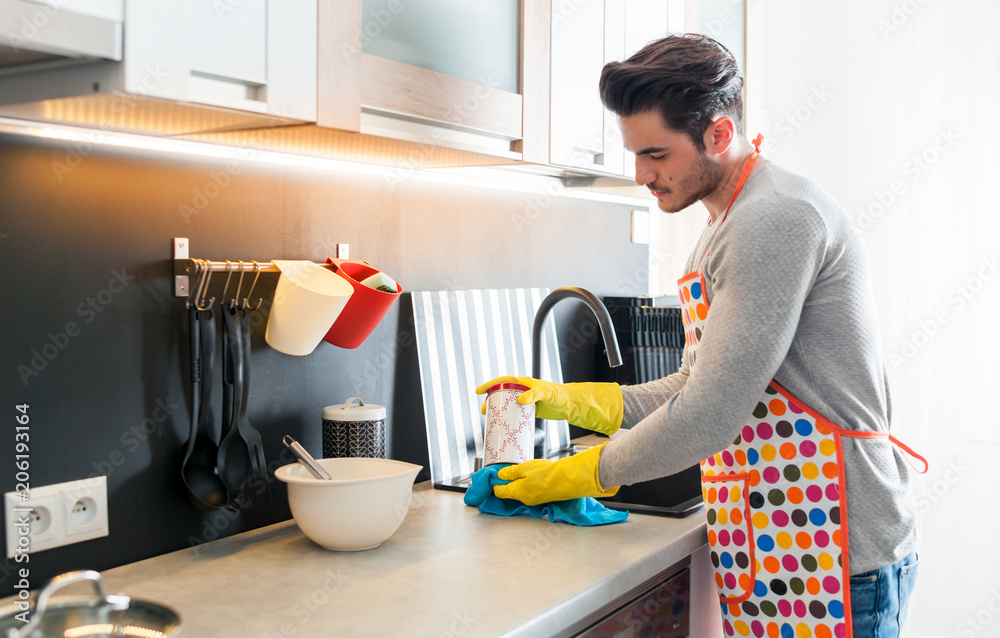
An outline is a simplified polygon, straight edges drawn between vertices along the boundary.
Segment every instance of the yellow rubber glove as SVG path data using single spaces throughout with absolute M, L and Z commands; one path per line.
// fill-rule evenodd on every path
M 507 484 L 494 486 L 494 493 L 498 498 L 513 499 L 530 506 L 551 502 L 586 497 L 600 497 L 611 496 L 617 493 L 618 487 L 605 490 L 600 485 L 598 471 L 600 452 L 606 443 L 575 455 L 557 460 L 545 459 L 537 459 L 501 468 L 497 475 L 499 479 L 512 482 Z
M 476 394 L 485 394 L 490 387 L 502 383 L 518 383 L 531 388 L 518 397 L 518 403 L 523 404 L 535 403 L 536 418 L 555 420 L 566 420 L 573 425 L 610 435 L 620 428 L 623 415 L 623 400 L 620 386 L 616 383 L 579 383 L 559 384 L 528 377 L 503 376 L 483 384 L 476 389 Z M 481 410 L 484 415 L 486 407 L 485 402 Z

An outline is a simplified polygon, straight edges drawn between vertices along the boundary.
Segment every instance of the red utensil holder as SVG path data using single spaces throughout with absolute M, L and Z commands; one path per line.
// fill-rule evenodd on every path
M 359 282 L 381 271 L 362 261 L 333 259 L 328 258 L 325 267 L 340 275 L 352 285 L 354 292 L 324 338 L 329 343 L 344 348 L 352 349 L 358 347 L 375 328 L 399 297 L 403 289 L 397 281 L 397 291 L 393 293 L 377 290 Z

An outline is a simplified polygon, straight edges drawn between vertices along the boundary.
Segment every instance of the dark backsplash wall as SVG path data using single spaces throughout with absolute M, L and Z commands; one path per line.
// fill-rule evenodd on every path
M 237 515 L 198 512 L 185 501 L 179 478 L 180 451 L 187 437 L 188 409 L 185 302 L 172 296 L 171 238 L 189 237 L 192 257 L 216 260 L 326 259 L 338 243 L 349 243 L 352 258 L 364 259 L 398 279 L 406 291 L 580 285 L 600 295 L 643 294 L 647 246 L 630 244 L 630 208 L 626 205 L 375 175 L 298 168 L 0 135 L 0 269 L 3 285 L 0 394 L 5 421 L 0 434 L 0 489 L 14 491 L 15 405 L 30 405 L 30 481 L 35 487 L 103 474 L 108 477 L 110 536 L 30 556 L 32 588 L 60 572 L 81 568 L 104 569 L 290 518 L 283 484 L 272 482 L 273 506 Z M 268 302 L 255 314 L 249 419 L 260 430 L 271 468 L 292 461 L 279 440 L 289 433 L 316 454 L 320 453 L 320 409 L 354 395 L 388 407 L 391 457 L 426 465 L 427 454 L 409 295 L 404 295 L 371 336 L 355 351 L 322 344 L 308 357 L 288 357 L 269 348 L 263 338 Z M 586 380 L 593 370 L 593 337 L 580 346 L 580 335 L 595 333 L 581 305 L 565 302 L 556 312 L 566 380 Z M 14 592 L 16 563 L 4 558 L 0 572 L 0 597 Z M 277 275 L 262 275 L 257 288 L 267 299 Z

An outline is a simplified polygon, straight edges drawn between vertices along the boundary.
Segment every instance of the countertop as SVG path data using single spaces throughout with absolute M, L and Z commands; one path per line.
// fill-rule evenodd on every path
M 110 591 L 171 606 L 182 616 L 183 636 L 199 637 L 426 636 L 548 636 L 558 634 L 587 615 L 616 600 L 707 544 L 704 514 L 678 519 L 632 514 L 625 523 L 586 528 L 523 517 L 507 518 L 484 514 L 464 504 L 462 494 L 432 489 L 427 482 L 415 485 L 410 508 L 398 531 L 378 548 L 360 552 L 336 552 L 323 549 L 305 537 L 292 520 L 105 571 L 104 575 Z

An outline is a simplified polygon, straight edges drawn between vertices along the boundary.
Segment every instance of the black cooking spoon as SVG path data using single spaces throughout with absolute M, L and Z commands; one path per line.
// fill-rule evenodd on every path
M 204 510 L 220 509 L 229 503 L 229 494 L 216 472 L 216 445 L 207 432 L 207 425 L 211 415 L 210 404 L 215 345 L 216 339 L 213 314 L 211 310 L 202 310 L 192 307 L 189 311 L 191 366 L 192 405 L 190 429 L 181 468 L 181 478 L 195 507 Z

